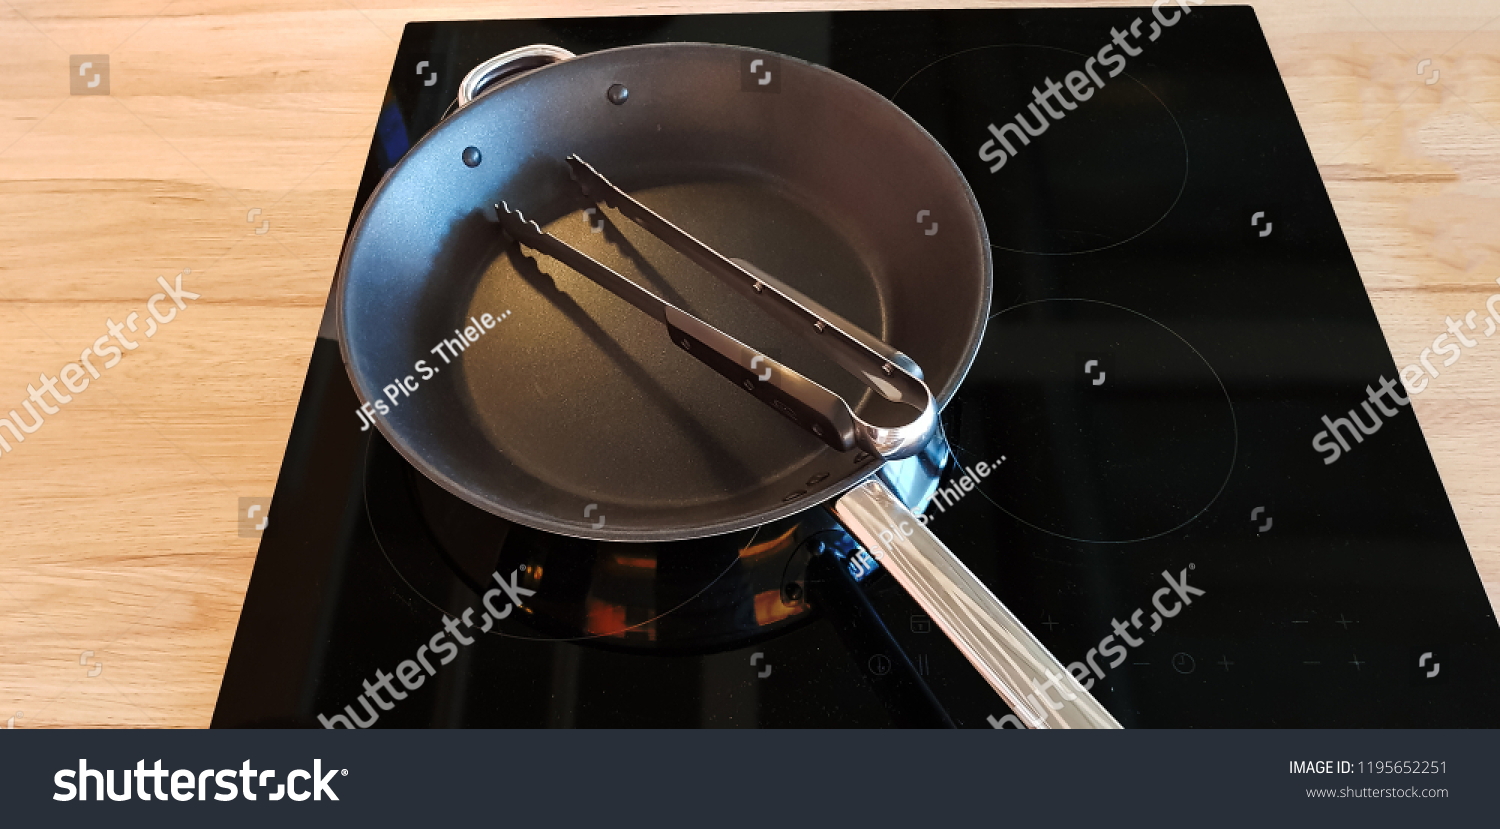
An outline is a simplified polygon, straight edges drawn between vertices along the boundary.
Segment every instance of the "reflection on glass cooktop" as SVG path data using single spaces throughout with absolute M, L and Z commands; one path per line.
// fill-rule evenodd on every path
M 767 49 L 829 66 L 891 98 L 944 145 L 975 191 L 995 250 L 993 311 L 978 360 L 942 418 L 953 459 L 926 511 L 929 525 L 1126 726 L 1500 726 L 1500 633 L 1416 420 L 1397 387 L 1381 393 L 1378 424 L 1333 435 L 1350 448 L 1331 461 L 1312 441 L 1397 373 L 1254 13 L 1247 7 L 1194 8 L 1167 21 L 1147 9 L 856 12 L 409 24 L 404 33 L 356 203 L 356 214 L 383 173 L 448 110 L 462 74 L 491 55 L 540 41 L 579 53 L 640 42 L 709 41 Z M 752 531 L 692 542 L 644 545 L 591 543 L 518 527 L 460 501 L 418 474 L 351 414 L 358 406 L 333 340 L 318 341 L 215 713 L 214 725 L 815 727 L 1006 726 L 1008 712 L 962 656 L 821 508 Z M 815 549 L 850 554 L 846 568 L 829 571 Z M 442 80 L 429 88 L 411 67 L 427 60 Z M 940 235 L 943 216 L 924 216 L 911 229 Z

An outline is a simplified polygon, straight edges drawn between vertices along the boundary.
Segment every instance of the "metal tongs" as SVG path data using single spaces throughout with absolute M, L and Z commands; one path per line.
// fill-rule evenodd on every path
M 836 450 L 847 451 L 857 447 L 884 460 L 897 460 L 919 453 L 937 429 L 937 405 L 918 368 L 909 358 L 768 275 L 718 253 L 627 194 L 576 155 L 567 158 L 572 176 L 591 200 L 614 208 L 758 305 L 770 315 L 805 339 L 886 399 L 919 410 L 909 422 L 893 428 L 874 425 L 858 417 L 842 397 L 667 301 L 552 235 L 503 201 L 495 209 L 504 232 L 517 242 L 557 259 L 664 324 L 679 347 Z

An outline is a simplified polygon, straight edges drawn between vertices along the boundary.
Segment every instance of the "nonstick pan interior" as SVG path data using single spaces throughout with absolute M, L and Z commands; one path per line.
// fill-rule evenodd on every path
M 340 277 L 340 325 L 346 364 L 363 400 L 387 404 L 378 424 L 393 446 L 432 479 L 478 506 L 530 526 L 582 537 L 637 541 L 696 537 L 751 526 L 800 510 L 842 490 L 875 468 L 877 460 L 830 450 L 674 346 L 661 325 L 559 263 L 509 246 L 484 213 L 502 198 L 553 233 L 674 303 L 833 389 L 864 412 L 876 405 L 865 387 L 701 270 L 611 210 L 593 211 L 569 177 L 563 157 L 576 152 L 632 194 L 722 253 L 747 260 L 902 350 L 920 364 L 935 395 L 946 403 L 972 359 L 988 308 L 990 267 L 987 241 L 975 201 L 950 159 L 916 124 L 878 95 L 835 73 L 793 60 L 722 46 L 675 44 L 613 50 L 587 55 L 516 78 L 451 117 L 414 147 L 370 199 L 346 250 Z M 747 55 L 761 55 L 778 77 L 774 92 L 745 86 Z M 485 331 L 450 363 L 442 357 L 466 327 Z M 612 103 L 606 91 L 618 83 L 630 91 L 624 104 Z M 464 163 L 467 149 L 478 149 L 478 166 Z

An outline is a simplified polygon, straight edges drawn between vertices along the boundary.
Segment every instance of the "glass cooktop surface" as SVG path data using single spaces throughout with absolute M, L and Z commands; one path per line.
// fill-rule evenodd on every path
M 405 27 L 353 212 L 355 217 L 382 175 L 450 110 L 463 74 L 489 56 L 538 42 L 581 53 L 637 43 L 704 41 L 769 50 L 833 68 L 892 100 L 944 146 L 973 188 L 995 257 L 992 311 L 978 358 L 942 418 L 952 459 L 926 509 L 928 525 L 1126 727 L 1500 726 L 1500 631 L 1263 34 L 1249 7 L 1133 9 L 852 12 L 418 23 Z M 752 531 L 689 542 L 612 545 L 550 535 L 486 514 L 425 479 L 364 422 L 334 339 L 318 338 L 214 715 L 214 726 L 741 727 L 1009 726 L 1016 720 L 936 626 L 821 508 Z M 911 231 L 940 235 L 943 217 L 915 214 Z

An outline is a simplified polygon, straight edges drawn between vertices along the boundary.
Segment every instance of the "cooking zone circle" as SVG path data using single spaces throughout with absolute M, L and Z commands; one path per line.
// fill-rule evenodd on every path
M 1073 541 L 1119 543 L 1144 540 L 1173 531 L 1196 519 L 1216 500 L 1231 476 L 1239 442 L 1234 408 L 1219 377 L 1200 352 L 1172 329 L 1141 313 L 1109 303 L 1079 299 L 1054 299 L 1021 304 L 992 315 L 982 349 L 965 386 L 945 414 L 946 433 L 958 464 L 969 470 L 977 493 L 962 496 L 965 509 L 984 502 L 1038 530 Z M 940 516 L 941 491 L 927 514 Z M 986 475 L 975 474 L 981 461 L 995 468 Z
M 1110 60 L 1054 47 L 1012 44 L 982 47 L 953 54 L 928 65 L 903 84 L 892 99 L 944 146 L 966 177 L 985 216 L 994 248 L 1037 254 L 1074 254 L 1099 250 L 1128 241 L 1156 225 L 1173 208 L 1186 183 L 1189 153 L 1175 117 L 1155 94 L 1127 71 L 1112 77 L 1119 54 L 1106 54 Z

